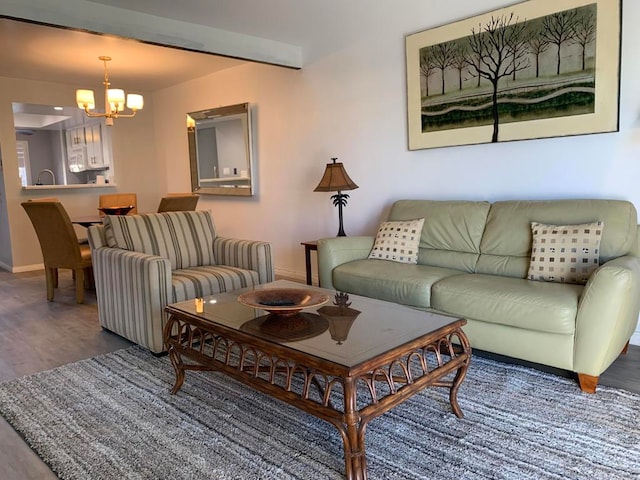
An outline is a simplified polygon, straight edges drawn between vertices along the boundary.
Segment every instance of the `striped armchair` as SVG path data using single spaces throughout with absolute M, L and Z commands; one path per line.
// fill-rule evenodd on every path
M 100 325 L 158 354 L 164 351 L 162 332 L 165 322 L 164 308 L 167 304 L 274 281 L 271 245 L 265 242 L 218 237 L 209 211 L 181 211 L 122 216 L 104 216 L 103 225 L 91 226 L 87 232 L 92 253 Z

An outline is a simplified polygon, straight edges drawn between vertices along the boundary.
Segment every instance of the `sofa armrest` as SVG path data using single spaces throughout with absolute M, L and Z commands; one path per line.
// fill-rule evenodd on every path
M 582 293 L 578 307 L 574 355 L 574 368 L 576 372 L 594 376 L 598 376 L 617 358 L 635 330 L 640 309 L 640 258 L 632 256 L 623 256 L 612 260 L 600 266 L 591 276 Z
M 99 320 L 101 326 L 157 353 L 164 351 L 162 332 L 165 322 L 164 308 L 171 300 L 171 265 L 169 259 L 116 248 L 101 247 L 92 250 L 92 259 L 95 281 Z
M 332 273 L 334 268 L 340 265 L 354 260 L 365 259 L 367 258 L 374 244 L 375 237 L 371 236 L 356 236 L 352 237 L 341 237 L 327 238 L 318 240 L 318 249 L 319 279 L 321 288 L 334 289 Z
M 97 248 L 104 247 L 108 246 L 107 243 L 104 227 L 103 225 L 91 225 L 87 230 L 87 236 L 88 242 L 92 250 Z
M 271 244 L 267 242 L 236 239 L 221 237 L 216 237 L 213 242 L 213 248 L 215 259 L 218 264 L 251 270 L 258 272 L 260 283 L 267 283 L 275 280 L 275 276 Z

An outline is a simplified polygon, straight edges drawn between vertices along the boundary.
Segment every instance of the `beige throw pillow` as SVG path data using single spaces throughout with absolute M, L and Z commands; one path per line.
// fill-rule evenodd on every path
M 381 223 L 377 233 L 374 245 L 369 255 L 369 259 L 380 259 L 393 261 L 401 263 L 417 264 L 418 251 L 424 219 L 420 219 L 403 221 L 390 221 Z
M 600 221 L 592 223 L 575 225 L 548 225 L 535 222 L 531 223 L 533 238 L 530 267 L 528 273 L 528 279 L 533 280 L 566 283 L 586 284 L 590 275 L 599 265 L 599 249 L 604 223 Z

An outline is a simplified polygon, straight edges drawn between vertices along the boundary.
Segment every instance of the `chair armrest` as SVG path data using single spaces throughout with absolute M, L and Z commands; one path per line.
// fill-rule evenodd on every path
M 102 247 L 92 250 L 92 259 L 95 281 L 99 319 L 101 326 L 157 353 L 164 351 L 162 334 L 165 321 L 164 307 L 172 301 L 171 286 L 171 264 L 169 260 L 161 257 L 115 248 Z
M 267 242 L 227 238 L 217 236 L 213 242 L 213 250 L 216 261 L 219 265 L 224 265 L 251 270 L 258 272 L 260 283 L 267 283 L 275 280 L 275 276 L 271 244 Z
M 591 276 L 583 291 L 579 301 L 577 318 L 574 357 L 575 372 L 598 376 L 617 358 L 635 330 L 640 309 L 640 257 L 624 256 L 612 260 L 600 266 Z
M 366 259 L 372 249 L 375 237 L 371 236 L 356 236 L 352 237 L 335 237 L 322 239 L 318 240 L 318 249 L 319 279 L 321 288 L 334 289 L 332 273 L 335 267 L 354 260 Z

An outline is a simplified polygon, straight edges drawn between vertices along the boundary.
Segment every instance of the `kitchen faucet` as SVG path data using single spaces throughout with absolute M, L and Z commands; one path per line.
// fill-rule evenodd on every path
M 35 185 L 43 185 L 41 181 L 41 175 L 46 172 L 48 172 L 51 176 L 53 185 L 57 185 L 56 184 L 55 176 L 52 170 L 48 169 L 44 169 L 39 172 Z

